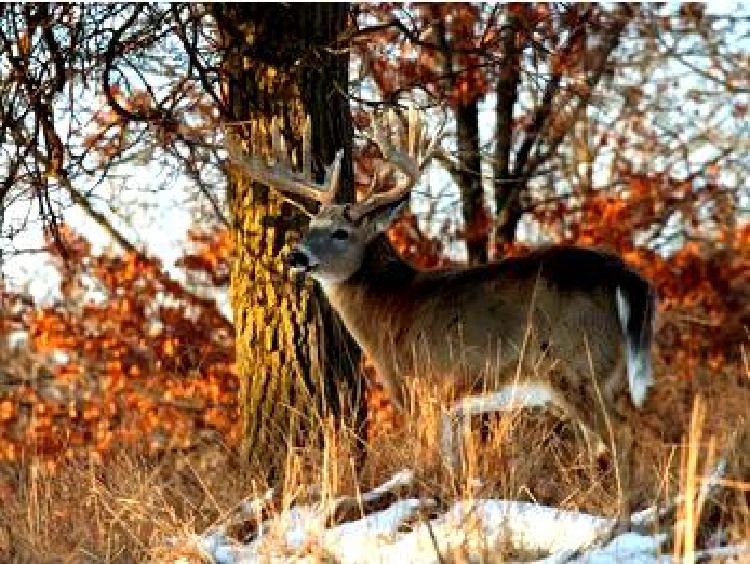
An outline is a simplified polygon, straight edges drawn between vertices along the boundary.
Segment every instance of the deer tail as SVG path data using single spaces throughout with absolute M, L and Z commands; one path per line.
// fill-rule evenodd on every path
M 654 384 L 651 354 L 651 348 L 654 330 L 655 308 L 655 293 L 650 285 L 638 276 L 616 287 L 616 306 L 622 331 L 627 358 L 627 370 L 629 389 L 632 402 L 637 407 L 641 407 L 645 401 L 649 388 Z

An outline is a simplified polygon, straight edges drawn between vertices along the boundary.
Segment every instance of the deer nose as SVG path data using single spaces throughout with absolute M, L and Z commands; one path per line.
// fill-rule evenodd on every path
M 296 248 L 291 251 L 287 257 L 287 265 L 294 270 L 307 271 L 310 267 L 310 260 L 308 254 L 303 250 L 299 248 Z

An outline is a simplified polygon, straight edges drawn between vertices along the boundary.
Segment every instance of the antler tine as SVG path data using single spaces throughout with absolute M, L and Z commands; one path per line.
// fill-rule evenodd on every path
M 333 161 L 330 167 L 325 167 L 325 175 L 324 182 L 328 187 L 326 194 L 326 199 L 327 203 L 332 203 L 338 191 L 340 184 L 341 167 L 344 155 L 344 149 L 342 148 L 337 151 Z
M 394 146 L 391 139 L 393 127 L 397 122 L 394 114 L 390 111 L 385 120 L 389 130 L 384 133 L 377 119 L 373 121 L 373 129 L 372 140 L 378 145 L 385 160 L 389 166 L 401 172 L 404 177 L 394 188 L 380 193 L 373 193 L 363 201 L 350 206 L 349 214 L 352 219 L 357 220 L 378 208 L 400 200 L 406 196 L 416 183 L 435 152 L 442 134 L 442 125 L 434 137 L 430 139 L 423 151 L 423 125 L 416 110 L 412 107 L 409 111 L 408 118 L 408 130 L 406 138 L 406 152 Z
M 266 185 L 278 192 L 286 199 L 297 205 L 301 204 L 293 197 L 302 197 L 324 204 L 331 203 L 339 187 L 341 166 L 344 154 L 343 149 L 338 152 L 331 167 L 327 168 L 323 183 L 317 183 L 312 180 L 310 129 L 309 116 L 306 120 L 303 133 L 303 160 L 301 173 L 295 172 L 286 149 L 286 142 L 281 132 L 278 118 L 271 119 L 270 130 L 264 131 L 257 120 L 251 120 L 251 149 L 249 155 L 242 147 L 237 137 L 229 132 L 226 136 L 226 145 L 230 159 L 252 180 Z M 267 160 L 271 157 L 271 165 Z M 270 137 L 270 147 L 267 145 Z

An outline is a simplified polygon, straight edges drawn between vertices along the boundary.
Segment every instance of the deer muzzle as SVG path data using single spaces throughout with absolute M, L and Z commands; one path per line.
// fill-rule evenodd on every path
M 288 266 L 293 272 L 304 273 L 309 273 L 317 266 L 317 262 L 313 260 L 308 251 L 303 247 L 298 246 L 291 251 L 287 257 L 286 261 Z

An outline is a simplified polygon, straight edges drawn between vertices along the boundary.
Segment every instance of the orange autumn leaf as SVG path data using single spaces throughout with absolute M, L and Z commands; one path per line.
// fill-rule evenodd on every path
M 0 403 L 0 420 L 5 421 L 9 420 L 15 416 L 15 406 L 11 400 L 5 400 Z

